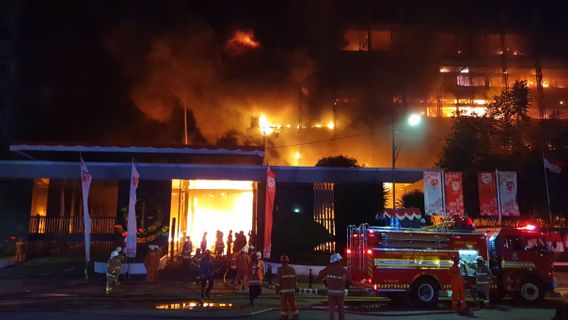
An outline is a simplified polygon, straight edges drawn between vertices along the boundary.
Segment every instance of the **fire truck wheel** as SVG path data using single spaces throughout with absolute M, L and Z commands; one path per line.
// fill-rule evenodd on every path
M 437 305 L 439 294 L 439 288 L 438 284 L 434 279 L 427 277 L 422 277 L 415 281 L 412 287 L 412 298 L 415 304 L 422 306 L 433 306 Z
M 544 291 L 542 286 L 539 280 L 530 278 L 523 282 L 520 288 L 519 297 L 522 301 L 528 302 L 532 302 L 541 301 L 544 297 Z

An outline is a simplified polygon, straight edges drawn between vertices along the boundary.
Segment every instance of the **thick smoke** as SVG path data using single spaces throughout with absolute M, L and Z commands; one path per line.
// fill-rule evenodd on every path
M 265 112 L 272 119 L 296 119 L 297 89 L 307 82 L 314 71 L 314 64 L 305 53 L 297 52 L 283 53 L 275 57 L 264 51 L 261 42 L 255 38 L 252 30 L 236 31 L 220 34 L 206 24 L 194 19 L 184 25 L 150 37 L 140 37 L 136 24 L 122 24 L 106 42 L 106 47 L 119 59 L 126 74 L 132 81 L 129 95 L 134 104 L 150 118 L 164 123 L 183 122 L 176 110 L 185 107 L 193 113 L 195 127 L 190 129 L 202 134 L 208 143 L 234 144 L 258 144 L 260 137 L 254 118 Z M 205 141 L 190 141 L 190 143 L 201 143 Z M 133 49 L 142 50 L 134 54 Z

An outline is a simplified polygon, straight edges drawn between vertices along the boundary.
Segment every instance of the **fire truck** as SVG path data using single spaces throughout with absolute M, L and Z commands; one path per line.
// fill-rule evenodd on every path
M 352 287 L 363 288 L 387 296 L 404 294 L 409 295 L 414 304 L 425 306 L 435 305 L 440 295 L 449 295 L 450 287 L 450 276 L 448 270 L 452 266 L 454 257 L 459 257 L 463 263 L 462 272 L 466 278 L 472 278 L 475 272 L 472 268 L 478 255 L 488 261 L 493 274 L 491 293 L 492 299 L 498 299 L 508 295 L 530 302 L 542 300 L 546 291 L 552 289 L 555 282 L 552 273 L 552 255 L 546 247 L 543 234 L 533 226 L 518 228 L 502 228 L 484 232 L 449 229 L 423 228 L 418 229 L 385 227 L 375 227 L 364 224 L 360 226 L 349 226 L 347 232 L 346 261 L 353 280 Z

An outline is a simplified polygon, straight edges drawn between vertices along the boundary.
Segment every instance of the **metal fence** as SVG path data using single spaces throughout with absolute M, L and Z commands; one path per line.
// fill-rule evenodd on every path
M 30 217 L 28 232 L 32 234 L 65 234 L 84 233 L 84 228 L 83 217 L 44 217 L 36 216 L 34 217 Z M 93 217 L 91 220 L 91 233 L 113 233 L 116 219 L 115 217 Z

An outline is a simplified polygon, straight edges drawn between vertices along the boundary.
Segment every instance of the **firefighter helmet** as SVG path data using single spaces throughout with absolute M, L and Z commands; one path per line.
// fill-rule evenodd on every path
M 335 253 L 330 256 L 330 263 L 334 263 L 338 262 L 342 260 L 342 256 L 338 253 Z
M 262 257 L 262 256 L 261 252 L 258 251 L 255 253 L 258 259 L 260 260 Z
M 119 254 L 117 251 L 112 251 L 110 257 L 110 259 L 112 259 L 120 255 Z
M 477 256 L 476 261 L 479 262 L 485 262 L 485 259 L 481 256 Z
M 247 251 L 246 247 L 242 247 L 241 250 L 241 252 L 246 253 Z
M 280 257 L 280 261 L 283 263 L 288 263 L 290 261 L 288 256 L 287 255 L 283 255 Z
M 119 252 L 118 253 L 122 252 L 122 247 L 118 246 L 115 248 L 115 251 Z

